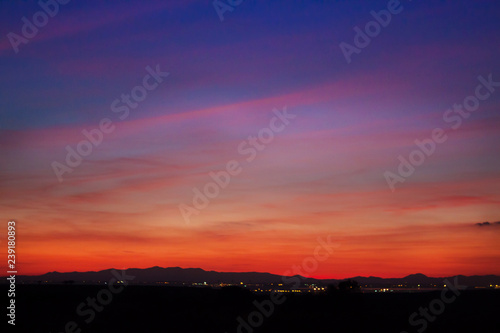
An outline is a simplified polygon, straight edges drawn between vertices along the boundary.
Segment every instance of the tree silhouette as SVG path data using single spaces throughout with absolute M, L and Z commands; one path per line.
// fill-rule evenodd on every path
M 349 279 L 339 283 L 338 286 L 339 291 L 346 292 L 352 292 L 357 291 L 361 288 L 360 287 L 357 281 Z
M 330 295 L 336 294 L 338 291 L 338 289 L 336 285 L 334 284 L 329 284 L 327 287 L 327 294 Z

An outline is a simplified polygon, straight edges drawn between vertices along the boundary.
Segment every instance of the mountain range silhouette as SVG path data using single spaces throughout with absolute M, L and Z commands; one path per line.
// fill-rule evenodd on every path
M 207 271 L 200 268 L 162 267 L 156 266 L 144 269 L 136 268 L 125 269 L 127 274 L 135 277 L 131 284 L 148 284 L 161 282 L 178 283 L 199 283 L 216 284 L 220 283 L 231 284 L 240 284 L 241 282 L 250 284 L 265 283 L 283 283 L 283 276 L 264 272 L 227 272 Z M 433 285 L 442 286 L 445 280 L 453 281 L 457 277 L 459 283 L 468 287 L 479 286 L 500 285 L 500 276 L 492 275 L 476 276 L 466 276 L 462 275 L 443 277 L 429 277 L 421 273 L 417 273 L 400 278 L 383 278 L 372 276 L 367 277 L 359 276 L 349 278 L 355 280 L 361 285 L 381 286 L 386 285 Z M 76 272 L 50 272 L 45 274 L 32 276 L 24 275 L 15 276 L 18 282 L 31 283 L 41 282 L 52 283 L 62 283 L 66 281 L 92 283 L 99 283 L 109 280 L 113 271 L 122 269 L 108 269 L 100 271 Z M 347 279 L 319 279 L 304 277 L 296 275 L 302 283 L 336 284 Z

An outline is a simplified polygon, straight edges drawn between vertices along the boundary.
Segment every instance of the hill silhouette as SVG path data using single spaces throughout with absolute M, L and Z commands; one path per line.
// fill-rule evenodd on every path
M 144 269 L 132 268 L 126 270 L 127 274 L 134 276 L 133 284 L 150 284 L 159 282 L 180 283 L 202 283 L 213 284 L 222 283 L 231 284 L 246 283 L 250 284 L 265 283 L 283 283 L 283 276 L 264 272 L 227 272 L 207 271 L 199 268 L 163 267 L 156 266 Z M 17 281 L 27 283 L 35 283 L 39 281 L 46 283 L 62 283 L 66 281 L 72 281 L 76 283 L 101 283 L 108 281 L 114 269 L 84 272 L 51 272 L 41 275 L 32 276 L 20 275 L 16 277 Z M 429 277 L 421 273 L 417 273 L 401 278 L 383 278 L 371 276 L 367 277 L 359 276 L 349 278 L 356 281 L 362 286 L 371 286 L 375 287 L 393 285 L 431 285 L 442 286 L 444 280 L 453 280 L 456 276 L 442 277 Z M 493 275 L 477 276 L 469 276 L 457 275 L 460 285 L 471 286 L 481 286 L 500 285 L 500 276 Z M 348 279 L 319 279 L 297 276 L 302 283 L 314 283 L 326 285 L 339 283 Z

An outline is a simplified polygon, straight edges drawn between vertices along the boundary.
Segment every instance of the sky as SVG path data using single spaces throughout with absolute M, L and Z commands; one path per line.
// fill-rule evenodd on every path
M 48 15 L 37 1 L 0 2 L 0 187 L 1 253 L 7 254 L 7 221 L 16 220 L 16 255 L 18 274 L 99 270 L 111 268 L 192 267 L 221 271 L 291 272 L 319 278 L 343 278 L 359 276 L 401 277 L 419 272 L 431 276 L 500 274 L 500 192 L 500 4 L 496 1 L 249 1 L 197 1 L 61 1 L 47 1 Z M 316 260 L 315 249 L 326 242 L 337 244 L 324 260 Z

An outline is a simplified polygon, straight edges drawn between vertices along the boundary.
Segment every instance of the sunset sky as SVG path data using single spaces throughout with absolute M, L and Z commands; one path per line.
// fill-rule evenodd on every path
M 347 62 L 339 43 L 354 44 L 355 29 L 375 20 L 371 13 L 387 9 L 388 1 L 245 1 L 224 13 L 222 22 L 211 0 L 101 2 L 73 0 L 61 6 L 35 36 L 14 48 L 7 34 L 22 35 L 23 16 L 33 23 L 33 15 L 43 9 L 34 1 L 0 2 L 0 210 L 2 255 L 6 258 L 7 221 L 16 220 L 18 274 L 97 270 L 110 268 L 193 267 L 219 271 L 257 271 L 283 274 L 313 255 L 319 237 L 334 240 L 339 247 L 308 276 L 324 278 L 343 278 L 357 276 L 401 277 L 418 272 L 431 276 L 500 274 L 500 219 L 500 3 L 496 1 L 401 1 L 399 13 Z M 392 191 L 383 175 L 388 171 L 397 175 L 400 155 L 406 160 L 417 147 L 414 140 L 432 139 L 433 130 L 441 128 L 447 139 Z M 237 161 L 241 172 L 231 177 L 228 185 L 187 221 L 178 207 L 193 206 L 194 191 L 213 181 L 209 173 L 224 170 L 229 161 Z M 112 127 L 72 171 L 57 177 L 53 165 L 66 165 L 67 152 L 86 138 L 82 131 L 97 129 L 103 121 Z M 250 149 L 249 137 L 264 133 L 283 108 L 292 116 L 254 156 L 241 153 L 242 148 Z M 445 120 L 447 111 L 479 91 L 486 96 L 475 111 L 453 122 Z M 127 107 L 121 96 L 135 91 L 148 93 L 133 107 Z M 164 75 L 155 80 L 150 73 L 158 68 Z M 478 77 L 498 83 L 487 88 Z M 1 260 L 0 269 L 5 272 L 7 260 Z M 156 87 L 144 91 L 143 84 Z

